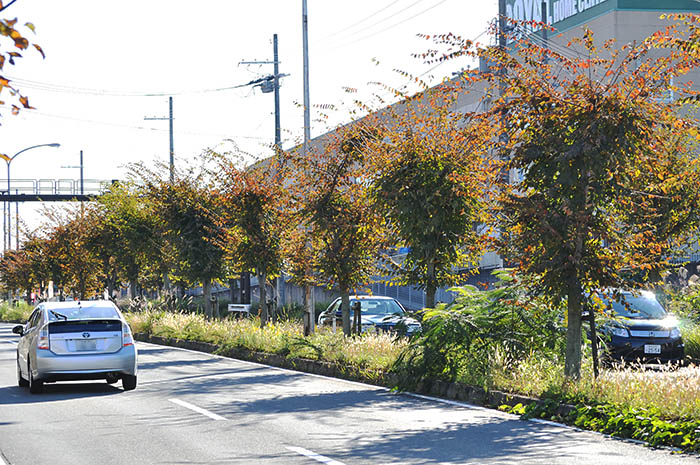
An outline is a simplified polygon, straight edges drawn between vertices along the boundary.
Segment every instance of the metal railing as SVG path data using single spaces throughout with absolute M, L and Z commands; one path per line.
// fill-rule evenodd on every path
M 104 193 L 114 181 L 112 180 L 106 180 L 86 179 L 82 180 L 82 190 L 81 187 L 81 180 L 67 179 L 11 179 L 10 186 L 10 194 L 18 193 L 23 194 L 46 195 L 99 195 Z M 7 194 L 7 179 L 0 180 L 0 187 L 2 194 Z

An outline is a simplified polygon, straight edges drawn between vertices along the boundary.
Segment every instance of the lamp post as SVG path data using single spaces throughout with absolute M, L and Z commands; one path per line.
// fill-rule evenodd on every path
M 52 147 L 56 148 L 60 147 L 60 143 L 52 143 L 48 144 L 40 144 L 28 147 L 23 149 L 16 153 L 11 157 L 4 155 L 0 155 L 0 157 L 6 161 L 7 167 L 7 191 L 8 197 L 10 194 L 10 171 L 11 163 L 16 157 L 25 152 L 29 150 L 41 147 Z M 7 249 L 11 249 L 11 210 L 9 207 L 9 203 L 8 201 L 7 216 L 6 226 L 7 240 Z

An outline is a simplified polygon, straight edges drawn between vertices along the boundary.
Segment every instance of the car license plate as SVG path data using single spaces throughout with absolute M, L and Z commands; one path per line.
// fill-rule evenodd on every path
M 648 345 L 648 344 L 644 346 L 644 353 L 647 354 L 660 354 L 661 352 L 661 345 Z
M 97 341 L 95 340 L 75 340 L 75 345 L 76 351 L 92 351 L 96 350 Z

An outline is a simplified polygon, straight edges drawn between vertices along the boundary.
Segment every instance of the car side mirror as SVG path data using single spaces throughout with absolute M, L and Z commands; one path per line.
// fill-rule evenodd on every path
M 22 325 L 18 325 L 14 327 L 13 326 L 12 332 L 21 336 L 24 334 L 24 326 Z

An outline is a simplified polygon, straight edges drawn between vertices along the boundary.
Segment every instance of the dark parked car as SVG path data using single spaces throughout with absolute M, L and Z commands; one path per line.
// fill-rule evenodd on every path
M 682 362 L 684 357 L 684 345 L 678 325 L 678 320 L 672 315 L 668 313 L 658 301 L 653 293 L 645 291 L 632 293 L 627 291 L 618 291 L 619 298 L 615 298 L 613 291 L 597 292 L 599 304 L 606 306 L 605 312 L 613 318 L 601 327 L 601 332 L 609 337 L 606 349 L 604 353 L 604 360 L 608 361 L 645 362 Z
M 403 331 L 410 336 L 421 329 L 421 324 L 415 319 L 408 316 L 406 311 L 400 303 L 394 298 L 382 296 L 358 295 L 350 296 L 351 318 L 352 322 L 352 307 L 358 301 L 361 306 L 362 332 L 370 330 L 379 331 L 399 332 Z M 319 315 L 318 325 L 331 325 L 335 317 L 337 327 L 342 327 L 341 298 L 336 298 L 326 310 Z

